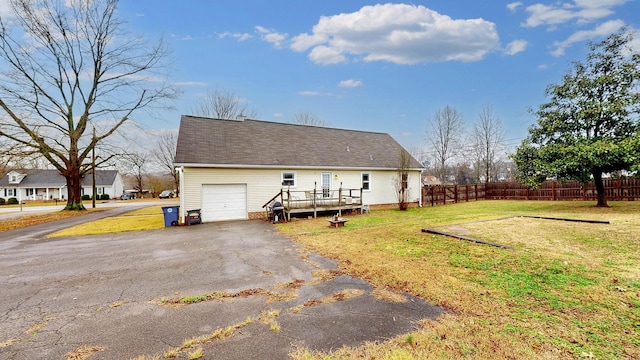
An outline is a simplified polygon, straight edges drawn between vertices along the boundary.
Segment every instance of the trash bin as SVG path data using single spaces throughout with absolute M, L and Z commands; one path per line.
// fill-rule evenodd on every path
M 193 210 L 187 210 L 187 225 L 200 224 L 201 222 L 201 214 L 200 209 L 195 209 Z
M 178 220 L 179 218 L 179 206 L 168 206 L 166 207 L 162 207 L 164 216 L 164 221 L 165 227 L 174 226 L 178 226 L 179 224 Z

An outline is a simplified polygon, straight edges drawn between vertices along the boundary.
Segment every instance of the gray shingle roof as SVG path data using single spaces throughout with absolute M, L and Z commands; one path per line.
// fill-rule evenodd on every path
M 26 187 L 43 188 L 53 188 L 66 186 L 66 180 L 57 170 L 29 169 L 15 169 L 16 172 L 28 175 L 18 184 L 9 184 L 8 173 L 15 170 L 10 170 L 5 173 L 0 180 L 0 187 L 18 187 L 22 188 Z M 117 170 L 96 170 L 96 186 L 109 186 L 113 185 L 118 172 Z M 87 187 L 92 186 L 92 181 L 91 172 L 82 180 L 82 186 Z
M 361 168 L 365 169 L 380 168 L 397 168 L 399 164 L 399 154 L 403 148 L 388 134 L 380 133 L 251 120 L 226 120 L 188 116 L 184 115 L 181 119 L 175 159 L 176 165 L 247 166 L 286 167 L 314 167 Z M 421 164 L 411 156 L 411 168 L 422 168 Z

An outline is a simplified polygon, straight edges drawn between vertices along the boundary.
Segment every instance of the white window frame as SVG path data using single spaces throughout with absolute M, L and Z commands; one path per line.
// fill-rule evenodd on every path
M 16 197 L 17 195 L 17 189 L 13 188 L 7 188 L 7 197 Z
M 282 171 L 281 174 L 281 186 L 284 187 L 288 187 L 295 188 L 297 185 L 297 173 L 294 171 Z M 285 175 L 292 175 L 292 178 L 285 178 Z M 289 184 L 285 184 L 285 181 L 290 181 L 293 183 Z
M 367 172 L 363 172 L 362 174 L 361 172 L 361 186 L 364 192 L 365 191 L 371 191 L 371 173 Z M 366 190 L 364 187 L 365 182 L 368 185 L 368 187 Z M 368 179 L 365 181 L 364 176 L 367 175 Z

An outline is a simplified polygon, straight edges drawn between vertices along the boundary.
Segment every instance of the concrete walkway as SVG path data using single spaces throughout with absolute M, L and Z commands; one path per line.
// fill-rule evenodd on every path
M 140 355 L 160 356 L 183 345 L 186 339 L 195 339 L 197 346 L 177 351 L 177 359 L 186 359 L 189 352 L 202 347 L 204 359 L 287 359 L 289 353 L 299 347 L 323 350 L 337 349 L 344 345 L 357 346 L 366 341 L 383 340 L 412 331 L 420 319 L 438 317 L 442 310 L 405 294 L 406 302 L 389 302 L 372 297 L 372 287 L 366 282 L 340 273 L 333 262 L 313 254 L 305 254 L 298 245 L 276 232 L 274 227 L 264 221 L 246 221 L 204 224 L 186 227 L 172 227 L 153 231 L 73 238 L 45 238 L 44 234 L 70 225 L 79 219 L 68 220 L 0 233 L 0 359 L 64 359 L 66 354 L 85 348 L 96 352 L 89 359 L 130 359 Z M 169 306 L 168 300 L 223 292 L 228 297 L 179 306 Z M 217 329 L 230 329 L 227 338 L 214 337 Z M 122 209 L 112 209 L 99 214 L 113 215 Z

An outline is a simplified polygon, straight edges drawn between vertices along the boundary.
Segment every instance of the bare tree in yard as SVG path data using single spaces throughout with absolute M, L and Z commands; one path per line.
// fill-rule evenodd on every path
M 179 187 L 179 175 L 175 168 L 174 163 L 175 154 L 177 143 L 177 134 L 173 132 L 164 132 L 159 137 L 155 152 L 153 153 L 153 157 L 156 163 L 172 177 L 173 181 L 172 189 L 176 189 L 176 195 L 178 195 Z
M 504 143 L 505 133 L 502 127 L 501 121 L 493 109 L 487 105 L 481 111 L 472 131 L 471 138 L 471 143 L 476 160 L 477 158 L 478 173 L 482 173 L 485 182 L 493 181 L 497 180 L 495 167 L 499 151 L 503 149 Z
M 427 133 L 427 138 L 428 144 L 432 147 L 436 163 L 434 165 L 437 169 L 440 179 L 445 184 L 447 180 L 447 162 L 452 158 L 457 155 L 461 144 L 460 144 L 464 131 L 464 122 L 462 114 L 454 108 L 447 105 L 442 109 L 438 109 L 435 113 L 433 118 L 429 121 Z
M 65 210 L 84 210 L 81 200 L 81 182 L 83 177 L 91 172 L 91 153 L 98 143 L 103 143 L 142 109 L 161 104 L 161 100 L 173 98 L 178 94 L 161 79 L 162 62 L 167 52 L 162 42 L 151 46 L 145 39 L 131 36 L 126 30 L 126 24 L 116 16 L 118 0 L 10 0 L 12 15 L 0 17 L 0 64 L 3 80 L 0 84 L 0 135 L 14 144 L 39 153 L 67 179 L 68 201 Z M 104 164 L 112 159 L 106 154 L 95 165 Z
M 247 102 L 243 100 L 234 93 L 215 89 L 215 90 L 207 92 L 201 102 L 192 108 L 193 115 L 220 119 L 235 119 L 240 116 L 252 117 L 256 117 L 256 112 L 250 109 Z
M 291 121 L 291 123 L 302 125 L 314 126 L 321 127 L 331 127 L 331 123 L 327 121 L 323 120 L 318 116 L 312 112 L 308 111 L 303 111 L 294 115 Z
M 410 194 L 408 187 L 408 180 L 409 172 L 411 161 L 411 155 L 407 152 L 401 149 L 399 153 L 398 165 L 397 172 L 396 176 L 394 180 L 394 186 L 397 193 L 397 197 L 399 209 L 403 211 L 408 209 L 409 201 L 408 201 Z
M 126 168 L 125 172 L 133 178 L 133 188 L 141 197 L 145 188 L 145 179 L 147 176 L 147 167 L 149 162 L 149 158 L 148 154 L 141 152 L 137 153 L 133 153 L 127 154 L 124 158 L 124 165 Z

